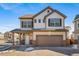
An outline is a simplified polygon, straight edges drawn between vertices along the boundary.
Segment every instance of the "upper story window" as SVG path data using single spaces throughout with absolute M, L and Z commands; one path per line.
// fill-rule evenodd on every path
M 21 21 L 21 27 L 24 28 L 32 28 L 32 21 Z
M 59 18 L 52 18 L 48 19 L 48 26 L 53 27 L 58 27 L 62 25 L 61 19 Z
M 45 19 L 44 18 L 43 23 L 45 23 Z
M 37 23 L 37 20 L 35 18 L 34 23 Z
M 41 19 L 39 19 L 38 22 L 41 23 Z

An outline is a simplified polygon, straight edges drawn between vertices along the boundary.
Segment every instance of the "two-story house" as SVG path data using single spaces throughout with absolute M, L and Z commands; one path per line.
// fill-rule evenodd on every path
M 76 15 L 76 16 L 73 23 L 74 23 L 74 33 L 73 31 L 74 36 L 73 34 L 75 41 L 76 39 L 78 43 L 79 41 L 79 15 Z
M 41 46 L 65 46 L 66 45 L 66 41 L 65 41 L 67 38 L 67 31 L 69 30 L 65 29 L 65 20 L 66 16 L 60 12 L 56 10 L 51 8 L 52 7 L 46 7 L 46 8 L 39 12 L 40 13 L 34 14 L 30 14 L 19 17 L 20 21 L 20 29 L 15 29 L 11 31 L 12 33 L 12 39 L 15 45 L 17 44 L 24 45 L 22 44 L 26 45 Z M 18 36 L 18 38 L 15 37 L 15 32 Z

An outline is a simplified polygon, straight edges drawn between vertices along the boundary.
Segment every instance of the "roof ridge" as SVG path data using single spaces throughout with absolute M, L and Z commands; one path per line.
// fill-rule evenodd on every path
M 50 8 L 48 9 L 55 10 L 49 6 L 45 8 L 41 10 L 41 11 L 34 15 L 34 17 L 41 13 L 47 9 Z
M 63 15 L 65 19 L 67 16 L 66 16 L 62 13 L 58 11 L 55 9 L 53 11 L 45 16 L 44 19 L 55 11 L 56 12 L 62 15 L 62 17 Z
M 46 15 L 45 17 L 49 15 L 54 11 L 55 11 L 61 15 L 65 18 L 67 17 L 62 13 L 58 11 L 57 10 L 52 8 L 49 6 L 43 9 L 39 12 L 34 15 L 35 14 L 27 14 L 27 18 L 25 14 L 23 18 L 23 16 L 19 17 L 19 19 L 26 19 L 24 18 L 32 19 L 40 14 L 44 11 L 48 9 L 50 9 L 52 12 Z

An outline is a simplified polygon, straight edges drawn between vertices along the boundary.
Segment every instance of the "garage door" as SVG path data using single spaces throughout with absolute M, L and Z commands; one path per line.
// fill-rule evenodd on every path
M 63 45 L 62 40 L 63 42 L 63 35 L 49 35 L 51 36 L 45 35 L 37 35 L 36 38 L 37 43 L 35 43 L 39 46 L 62 46 Z

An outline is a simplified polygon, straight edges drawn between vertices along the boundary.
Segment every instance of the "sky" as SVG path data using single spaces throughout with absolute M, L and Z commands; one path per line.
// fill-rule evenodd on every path
M 43 9 L 47 7 L 47 6 L 51 6 L 50 7 L 59 11 L 68 17 L 65 19 L 65 25 L 68 26 L 74 27 L 72 26 L 73 22 L 73 21 L 76 15 L 79 14 L 79 4 L 77 3 L 0 3 L 0 32 L 5 33 L 3 32 L 14 30 L 12 29 L 20 28 L 20 20 L 17 18 L 26 14 L 35 14 L 39 12 Z

